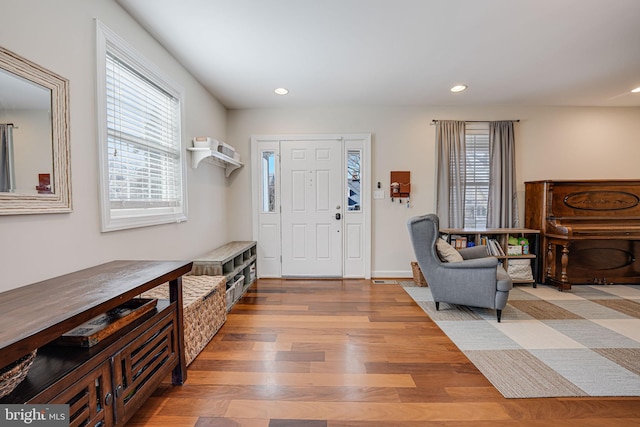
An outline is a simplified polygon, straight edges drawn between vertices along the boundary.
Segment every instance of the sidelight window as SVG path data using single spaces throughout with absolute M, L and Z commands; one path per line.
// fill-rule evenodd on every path
M 276 191 L 275 187 L 276 183 L 275 162 L 275 151 L 262 151 L 262 158 L 261 168 L 262 178 L 262 212 L 275 212 L 275 199 Z
M 361 150 L 349 150 L 347 153 L 347 183 L 348 205 L 348 211 L 361 211 Z

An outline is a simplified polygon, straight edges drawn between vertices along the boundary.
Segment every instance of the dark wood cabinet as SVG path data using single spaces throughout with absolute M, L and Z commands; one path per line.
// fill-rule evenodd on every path
M 103 363 L 74 383 L 69 387 L 63 387 L 63 391 L 48 402 L 58 404 L 69 404 L 70 426 L 107 426 L 114 425 L 114 412 L 111 408 L 113 403 L 113 397 L 111 375 L 111 369 L 109 363 Z
M 160 381 L 167 376 L 178 362 L 177 333 L 177 321 L 174 310 L 171 313 L 156 323 L 150 326 L 147 330 L 137 337 L 132 336 L 132 341 L 126 340 L 126 345 L 109 360 L 113 369 L 113 378 L 116 414 L 121 418 L 128 420 L 156 388 Z
M 164 262 L 122 261 L 107 264 L 0 294 L 0 309 L 6 306 L 7 312 L 0 311 L 0 338 L 2 363 L 13 360 L 5 350 L 9 348 L 18 353 L 38 348 L 37 356 L 26 378 L 12 393 L 1 399 L 0 403 L 55 403 L 70 404 L 70 426 L 119 426 L 124 424 L 147 399 L 163 379 L 171 374 L 174 384 L 181 384 L 186 378 L 182 325 L 182 303 L 181 276 L 191 269 L 191 262 Z M 166 282 L 170 283 L 170 300 L 159 300 L 155 308 L 91 348 L 59 346 L 51 341 L 85 321 L 87 312 L 96 313 L 95 306 L 107 311 L 145 291 Z M 59 300 L 60 312 L 50 314 L 37 308 L 55 299 L 56 291 L 67 294 L 74 285 L 79 296 L 67 305 L 64 315 L 65 299 Z M 5 328 L 15 318 L 20 318 L 33 328 L 31 335 L 26 327 L 15 328 L 15 336 Z M 19 317 L 20 304 L 33 307 Z M 100 295 L 84 293 L 98 291 Z M 47 342 L 41 345 L 44 335 Z M 50 325 L 43 329 L 40 325 Z

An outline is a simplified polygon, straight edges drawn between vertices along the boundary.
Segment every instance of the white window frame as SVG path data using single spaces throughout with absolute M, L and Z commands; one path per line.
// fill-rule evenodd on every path
M 186 221 L 187 217 L 187 198 L 185 156 L 182 147 L 182 128 L 184 109 L 184 89 L 162 73 L 157 66 L 149 62 L 126 42 L 102 23 L 96 19 L 97 65 L 97 114 L 99 153 L 100 191 L 101 211 L 101 223 L 103 232 Z M 176 207 L 148 207 L 121 209 L 112 206 L 110 201 L 109 174 L 109 159 L 107 129 L 107 101 L 106 78 L 107 53 L 114 55 L 142 76 L 156 85 L 179 101 L 179 115 L 176 147 L 176 152 L 179 157 L 179 180 L 174 188 L 182 196 Z

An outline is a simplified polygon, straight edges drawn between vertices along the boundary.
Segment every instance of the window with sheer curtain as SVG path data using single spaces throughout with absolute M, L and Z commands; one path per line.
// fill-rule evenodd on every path
M 108 29 L 98 23 L 99 56 L 98 60 L 99 80 L 98 87 L 100 135 L 101 180 L 103 231 L 107 231 L 173 222 L 186 220 L 186 211 L 181 142 L 181 106 L 182 92 L 155 68 Z

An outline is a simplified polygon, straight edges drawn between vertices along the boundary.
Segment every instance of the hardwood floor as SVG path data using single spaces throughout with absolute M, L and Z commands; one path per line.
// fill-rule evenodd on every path
M 364 280 L 262 280 L 257 281 L 231 312 L 225 324 L 207 347 L 188 368 L 188 381 L 182 387 L 164 383 L 128 423 L 127 427 L 183 426 L 312 427 L 467 426 L 640 426 L 640 398 L 575 398 L 505 399 L 397 284 L 377 284 Z

